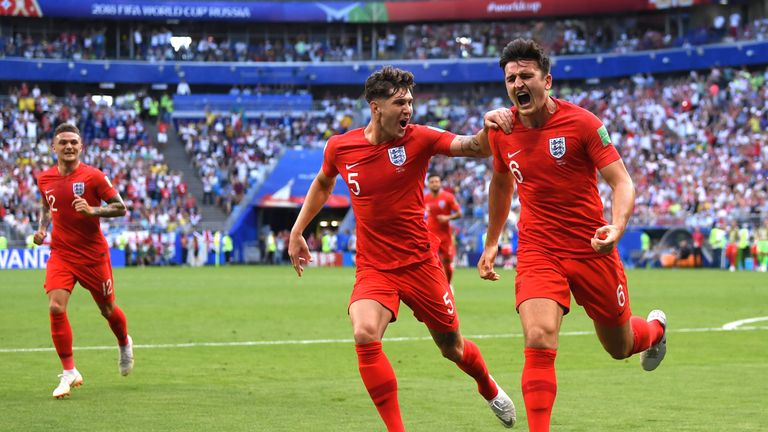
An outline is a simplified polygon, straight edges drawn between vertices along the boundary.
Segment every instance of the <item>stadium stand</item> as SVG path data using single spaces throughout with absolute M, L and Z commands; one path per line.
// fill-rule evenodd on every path
M 61 22 L 53 18 L 1 18 L 0 51 L 6 62 L 2 74 L 9 81 L 2 113 L 4 159 L 0 163 L 3 226 L 21 238 L 35 225 L 39 203 L 32 176 L 52 163 L 48 151 L 52 127 L 65 120 L 79 124 L 89 149 L 85 160 L 110 174 L 132 209 L 124 220 L 112 224 L 113 240 L 122 227 L 157 233 L 184 233 L 211 227 L 232 229 L 240 211 L 257 206 L 256 194 L 286 151 L 320 150 L 329 136 L 365 124 L 369 109 L 359 98 L 361 79 L 382 62 L 398 61 L 415 72 L 418 84 L 413 122 L 435 125 L 459 133 L 472 133 L 481 126 L 483 111 L 508 104 L 499 86 L 495 57 L 508 39 L 534 36 L 556 55 L 554 95 L 578 103 L 602 118 L 627 161 L 639 191 L 633 225 L 644 227 L 708 227 L 729 219 L 758 226 L 768 213 L 765 159 L 768 118 L 765 60 L 768 21 L 762 8 L 710 6 L 645 12 L 629 16 L 517 19 L 395 21 L 384 24 L 335 22 L 316 26 L 299 23 L 264 23 L 257 35 L 244 22 L 124 20 L 110 27 L 79 15 Z M 456 161 L 437 157 L 432 164 L 458 196 L 466 216 L 459 224 L 460 250 L 477 250 L 486 217 L 485 189 L 491 168 L 487 161 Z M 263 250 L 265 228 L 280 231 L 286 227 L 261 225 L 248 229 L 235 243 L 256 242 Z M 30 75 L 45 77 L 23 83 L 20 77 Z M 172 101 L 166 93 L 179 85 Z M 312 69 L 317 62 L 329 67 Z M 609 190 L 600 188 L 605 201 Z

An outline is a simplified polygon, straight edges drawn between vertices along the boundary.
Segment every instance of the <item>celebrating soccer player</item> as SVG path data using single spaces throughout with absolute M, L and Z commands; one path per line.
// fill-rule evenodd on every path
M 108 244 L 101 231 L 99 219 L 124 216 L 126 212 L 125 204 L 104 173 L 80 161 L 83 146 L 79 129 L 71 124 L 62 124 L 55 129 L 52 148 L 57 158 L 57 165 L 41 173 L 36 180 L 42 197 L 39 227 L 34 236 L 34 242 L 39 245 L 45 241 L 49 224 L 53 221 L 53 229 L 51 233 L 51 254 L 46 267 L 46 277 L 44 287 L 48 297 L 52 339 L 64 369 L 59 384 L 53 391 L 53 397 L 62 398 L 70 394 L 71 388 L 83 384 L 83 377 L 75 367 L 72 349 L 72 332 L 66 310 L 75 282 L 89 290 L 117 339 L 119 351 L 118 369 L 122 375 L 129 375 L 134 364 L 131 338 L 128 334 L 126 317 L 114 301 L 114 286 Z M 102 201 L 106 202 L 107 206 L 101 206 Z
M 499 236 L 509 213 L 513 190 L 516 185 L 521 204 L 517 276 L 515 281 L 516 305 L 523 327 L 525 342 L 525 362 L 522 374 L 522 389 L 530 431 L 548 431 L 557 387 L 554 365 L 562 316 L 569 311 L 571 293 L 593 321 L 598 338 L 607 352 L 615 359 L 623 359 L 640 352 L 642 368 L 649 371 L 658 367 L 666 352 L 666 316 L 661 310 L 651 311 L 647 319 L 631 315 L 626 276 L 615 246 L 623 234 L 633 210 L 634 185 L 602 122 L 591 113 L 575 105 L 549 96 L 552 81 L 549 58 L 538 44 L 530 40 L 517 39 L 506 46 L 502 53 L 500 62 L 508 95 L 513 103 L 514 125 L 510 135 L 490 130 L 489 139 L 494 158 L 494 170 L 489 189 L 489 224 L 484 252 L 478 264 L 480 277 L 496 281 L 500 278 L 493 268 Z M 597 170 L 612 189 L 612 223 L 604 221 L 602 204 L 597 187 Z
M 452 283 L 453 267 L 455 252 L 450 224 L 450 220 L 461 218 L 462 214 L 461 208 L 458 204 L 453 194 L 443 189 L 440 175 L 436 174 L 430 174 L 428 178 L 428 185 L 429 191 L 424 196 L 427 213 L 427 227 L 429 231 L 440 239 L 440 244 L 438 254 L 449 283 Z
M 477 382 L 479 392 L 506 427 L 512 427 L 516 419 L 513 402 L 490 376 L 478 346 L 461 336 L 454 298 L 437 255 L 438 239 L 428 232 L 424 219 L 423 183 L 430 158 L 436 154 L 459 156 L 489 156 L 486 130 L 474 136 L 458 136 L 439 129 L 409 124 L 413 111 L 413 74 L 388 66 L 370 75 L 365 84 L 365 97 L 370 106 L 371 120 L 367 126 L 330 138 L 325 148 L 323 165 L 310 187 L 303 206 L 291 232 L 289 255 L 299 277 L 311 257 L 302 233 L 327 200 L 335 185 L 336 176 L 340 174 L 348 186 L 357 223 L 357 261 L 356 278 L 348 309 L 352 324 L 360 374 L 367 390 L 388 430 L 392 432 L 404 430 L 398 402 L 397 383 L 393 369 L 382 349 L 382 337 L 389 323 L 396 320 L 401 300 L 412 309 L 416 318 L 425 323 L 443 356 L 454 362 Z M 486 114 L 486 128 L 492 123 L 508 130 L 511 118 L 492 113 Z

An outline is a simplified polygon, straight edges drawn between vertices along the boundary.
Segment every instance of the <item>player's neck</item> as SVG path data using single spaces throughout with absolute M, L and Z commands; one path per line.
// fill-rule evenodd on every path
M 430 191 L 432 196 L 435 197 L 437 197 L 438 196 L 440 191 L 439 190 L 437 191 Z
M 553 116 L 557 109 L 557 105 L 551 97 L 547 97 L 547 101 L 543 107 L 532 115 L 528 116 L 524 116 L 517 114 L 523 126 L 530 129 L 533 128 L 539 128 L 545 125 L 548 120 Z
M 374 145 L 378 145 L 392 140 L 396 138 L 395 136 L 388 136 L 383 129 L 378 126 L 374 121 L 371 121 L 364 130 L 364 134 L 367 141 Z
M 80 161 L 78 160 L 74 162 L 64 162 L 59 159 L 58 166 L 58 171 L 61 176 L 66 176 L 70 174 L 76 170 L 80 166 Z

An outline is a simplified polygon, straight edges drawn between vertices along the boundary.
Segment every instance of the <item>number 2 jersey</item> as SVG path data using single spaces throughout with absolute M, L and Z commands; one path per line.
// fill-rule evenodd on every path
M 426 260 L 437 253 L 438 239 L 428 232 L 424 218 L 424 204 L 423 187 L 430 158 L 436 154 L 450 155 L 450 144 L 456 135 L 439 129 L 418 125 L 407 125 L 404 137 L 376 145 L 370 143 L 365 137 L 363 128 L 355 129 L 344 134 L 331 137 L 325 147 L 322 171 L 328 178 L 340 174 L 348 186 L 357 223 L 357 268 L 371 267 L 382 270 L 395 269 Z
M 76 194 L 85 199 L 90 206 L 97 207 L 118 194 L 104 173 L 99 170 L 81 162 L 73 172 L 66 176 L 60 175 L 57 165 L 39 174 L 37 178 L 38 187 L 50 210 L 53 226 L 51 233 L 51 250 L 70 262 L 84 264 L 89 264 L 103 260 L 109 253 L 109 248 L 100 226 L 100 218 L 80 214 L 75 211 L 73 204 Z
M 594 236 L 595 230 L 607 224 L 604 218 L 602 202 L 597 187 L 597 171 L 621 158 L 610 140 L 610 136 L 600 120 L 589 111 L 566 101 L 554 99 L 558 109 L 542 127 L 529 129 L 523 126 L 513 107 L 514 119 L 513 132 L 507 135 L 499 131 L 491 130 L 489 137 L 496 172 L 511 172 L 515 180 L 521 205 L 521 213 L 518 225 L 519 231 L 519 251 L 536 250 L 564 258 L 587 258 L 599 256 L 591 246 L 590 239 Z

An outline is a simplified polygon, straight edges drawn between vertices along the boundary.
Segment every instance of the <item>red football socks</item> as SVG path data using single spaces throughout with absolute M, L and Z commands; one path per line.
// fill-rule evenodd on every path
M 457 364 L 460 369 L 476 380 L 479 392 L 486 400 L 490 400 L 497 396 L 498 392 L 498 388 L 489 375 L 486 365 L 478 347 L 470 340 L 464 339 L 464 351 L 461 361 Z
M 640 353 L 648 349 L 654 344 L 659 342 L 663 335 L 664 330 L 660 322 L 656 320 L 649 322 L 644 318 L 636 316 L 632 316 L 630 322 L 633 333 L 634 339 L 632 354 Z
M 116 305 L 114 305 L 112 314 L 107 318 L 110 327 L 117 339 L 120 346 L 124 346 L 128 344 L 127 335 L 127 321 L 125 316 L 122 310 Z
M 49 313 L 50 319 L 52 339 L 57 353 L 60 358 L 64 370 L 70 370 L 75 368 L 72 350 L 73 339 L 71 327 L 66 312 L 58 314 Z
M 372 342 L 364 344 L 356 344 L 355 348 L 358 356 L 359 371 L 366 388 L 389 432 L 401 432 L 405 431 L 401 416 L 397 395 L 397 383 L 393 368 L 383 351 L 381 342 Z
M 534 432 L 548 432 L 550 428 L 550 418 L 556 395 L 557 389 L 556 375 L 554 364 L 557 352 L 556 350 L 547 349 L 525 348 L 525 363 L 522 374 L 522 391 L 528 419 L 529 431 Z

